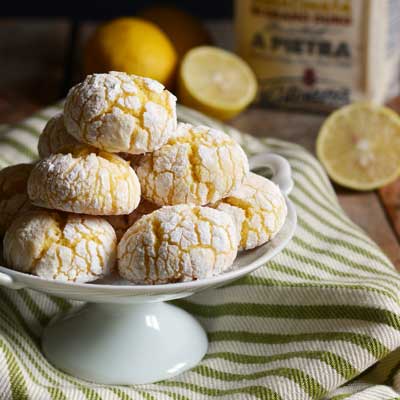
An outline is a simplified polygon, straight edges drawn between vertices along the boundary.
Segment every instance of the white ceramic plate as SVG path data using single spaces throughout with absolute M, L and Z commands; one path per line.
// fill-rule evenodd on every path
M 250 165 L 253 170 L 258 168 L 265 167 L 269 168 L 272 173 L 271 179 L 279 185 L 286 198 L 288 213 L 285 223 L 280 232 L 269 242 L 252 250 L 240 252 L 233 265 L 229 270 L 218 276 L 195 281 L 152 286 L 144 285 L 134 285 L 114 277 L 109 278 L 90 283 L 71 283 L 48 280 L 0 266 L 0 285 L 11 288 L 18 289 L 25 287 L 64 298 L 92 302 L 141 303 L 151 301 L 164 301 L 189 296 L 199 291 L 213 287 L 224 285 L 237 279 L 253 271 L 267 262 L 284 248 L 293 236 L 296 227 L 297 221 L 295 208 L 287 197 L 293 185 L 290 167 L 285 159 L 277 155 L 269 153 L 264 153 L 250 158 Z
M 64 315 L 56 316 L 45 329 L 42 338 L 42 347 L 45 355 L 50 362 L 61 370 L 83 379 L 104 384 L 143 384 L 170 378 L 196 365 L 206 353 L 208 345 L 207 336 L 200 324 L 188 313 L 163 301 L 186 297 L 206 289 L 227 284 L 251 272 L 264 265 L 283 249 L 291 239 L 295 231 L 297 221 L 295 208 L 287 197 L 293 185 L 290 167 L 287 161 L 281 157 L 273 154 L 260 154 L 250 159 L 251 168 L 268 167 L 272 173 L 271 179 L 278 184 L 285 196 L 288 208 L 288 215 L 280 232 L 269 243 L 254 249 L 239 253 L 231 269 L 218 276 L 198 281 L 149 286 L 139 286 L 113 278 L 92 283 L 80 284 L 45 280 L 32 275 L 22 273 L 0 266 L 0 285 L 13 289 L 28 288 L 60 297 L 88 302 L 79 309 L 75 309 Z M 114 364 L 119 368 L 109 368 Z

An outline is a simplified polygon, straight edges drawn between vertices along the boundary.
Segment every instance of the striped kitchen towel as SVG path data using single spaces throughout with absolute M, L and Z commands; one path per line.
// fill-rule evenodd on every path
M 279 400 L 338 399 L 400 399 L 400 350 L 400 278 L 389 260 L 366 234 L 348 219 L 339 205 L 329 180 L 317 160 L 299 146 L 272 139 L 256 139 L 186 108 L 179 106 L 178 113 L 180 120 L 220 128 L 235 138 L 249 154 L 270 150 L 289 159 L 294 173 L 295 187 L 290 197 L 297 207 L 299 225 L 294 238 L 284 251 L 254 273 L 226 287 L 210 290 L 175 303 L 196 316 L 208 332 L 210 343 L 208 353 L 199 365 L 175 378 L 155 384 L 139 386 L 109 386 L 92 384 L 67 375 L 52 367 L 40 352 L 40 335 L 43 328 L 55 314 L 77 306 L 61 299 L 26 290 L 0 290 L 0 399 L 66 400 L 197 399 L 270 399 Z M 38 137 L 48 118 L 61 110 L 61 104 L 43 110 L 27 120 L 11 127 L 3 127 L 0 133 L 0 167 L 37 158 L 36 146 Z

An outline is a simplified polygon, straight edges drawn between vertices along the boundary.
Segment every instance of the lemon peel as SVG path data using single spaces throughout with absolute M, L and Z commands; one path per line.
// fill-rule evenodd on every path
M 168 86 L 172 81 L 175 74 L 177 62 L 177 55 L 173 43 L 163 31 L 155 24 L 140 18 L 124 17 L 111 20 L 98 26 L 87 42 L 84 51 L 84 68 L 86 73 L 105 72 L 112 70 L 123 71 L 127 73 L 150 77 Z M 173 21 L 175 26 L 177 21 Z
M 400 118 L 398 114 L 389 108 L 366 102 L 359 102 L 345 106 L 334 112 L 326 119 L 319 132 L 316 144 L 316 151 L 319 159 L 332 179 L 337 183 L 348 188 L 359 190 L 372 190 L 383 186 L 395 180 L 400 175 Z
M 224 120 L 234 117 L 246 108 L 255 98 L 258 86 L 256 76 L 250 67 L 245 61 L 235 54 L 220 48 L 209 46 L 199 46 L 188 51 L 181 62 L 178 78 L 178 96 L 181 103 L 198 110 L 210 116 Z

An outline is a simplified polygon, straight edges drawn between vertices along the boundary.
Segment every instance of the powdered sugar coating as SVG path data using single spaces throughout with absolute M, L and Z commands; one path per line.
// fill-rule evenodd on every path
M 240 237 L 239 242 L 239 250 L 251 249 L 260 245 L 272 239 L 279 231 L 283 225 L 287 214 L 287 208 L 285 200 L 278 186 L 271 181 L 254 173 L 250 173 L 241 186 L 227 197 L 216 203 L 213 207 L 230 214 L 236 223 L 237 231 Z
M 106 216 L 105 218 L 113 227 L 116 233 L 118 241 L 119 241 L 130 226 L 131 226 L 138 220 L 143 216 L 148 214 L 154 211 L 160 207 L 144 199 L 142 199 L 139 204 L 137 208 L 131 213 L 127 215 L 120 215 Z
M 77 140 L 67 132 L 64 122 L 64 117 L 62 113 L 60 113 L 49 119 L 42 133 L 39 138 L 38 145 L 38 151 L 40 158 L 44 158 L 49 156 L 49 155 L 61 152 L 62 149 L 68 146 L 80 144 Z
M 102 218 L 97 217 L 73 215 L 67 215 L 41 210 L 28 213 L 17 218 L 10 227 L 4 238 L 4 257 L 8 266 L 16 270 L 34 274 L 46 279 L 74 282 L 90 282 L 106 275 L 115 267 L 116 249 L 116 237 L 112 226 Z
M 118 267 L 120 275 L 126 279 L 138 284 L 161 284 L 200 279 L 218 275 L 232 265 L 237 253 L 237 235 L 235 226 L 231 217 L 226 213 L 206 207 L 202 207 L 190 205 L 165 206 L 139 219 L 123 236 L 118 246 Z
M 34 166 L 33 164 L 18 164 L 2 169 L 0 172 L 0 234 L 3 235 L 6 231 L 16 216 L 33 208 L 27 194 L 27 180 Z
M 85 147 L 73 148 L 72 153 L 52 155 L 38 162 L 30 175 L 28 182 L 28 194 L 33 204 L 42 207 L 70 212 L 97 215 L 116 215 L 129 214 L 138 206 L 140 199 L 140 185 L 134 170 L 130 167 L 129 163 L 116 155 L 100 151 L 94 154 L 93 149 Z
M 171 205 L 187 203 L 202 205 L 217 201 L 226 196 L 240 185 L 249 172 L 249 167 L 247 157 L 241 147 L 231 138 L 221 131 L 204 126 L 195 127 L 189 124 L 180 124 L 179 130 L 170 139 L 168 143 L 155 152 L 144 155 L 140 160 L 136 169 L 142 188 L 143 197 L 159 205 Z
M 176 98 L 159 83 L 150 79 L 128 74 L 121 72 L 111 72 L 107 74 L 98 74 L 88 75 L 85 80 L 72 88 L 68 94 L 64 108 L 65 121 L 68 132 L 78 140 L 110 152 L 125 152 L 133 154 L 139 154 L 154 151 L 166 143 L 177 124 L 176 109 Z

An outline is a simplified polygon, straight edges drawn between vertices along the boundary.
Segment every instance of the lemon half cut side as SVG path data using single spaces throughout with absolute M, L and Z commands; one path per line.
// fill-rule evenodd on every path
M 181 64 L 179 75 L 179 100 L 186 105 L 192 107 L 209 115 L 223 120 L 231 118 L 236 115 L 249 105 L 254 100 L 257 90 L 257 82 L 254 73 L 244 60 L 231 52 L 218 48 L 210 46 L 202 46 L 191 49 L 185 56 Z
M 334 182 L 349 188 L 359 190 L 372 190 L 383 186 L 395 180 L 400 175 L 400 116 L 389 108 L 365 102 L 361 102 L 346 106 L 332 113 L 326 120 L 321 128 L 317 139 L 316 148 L 317 156 Z

